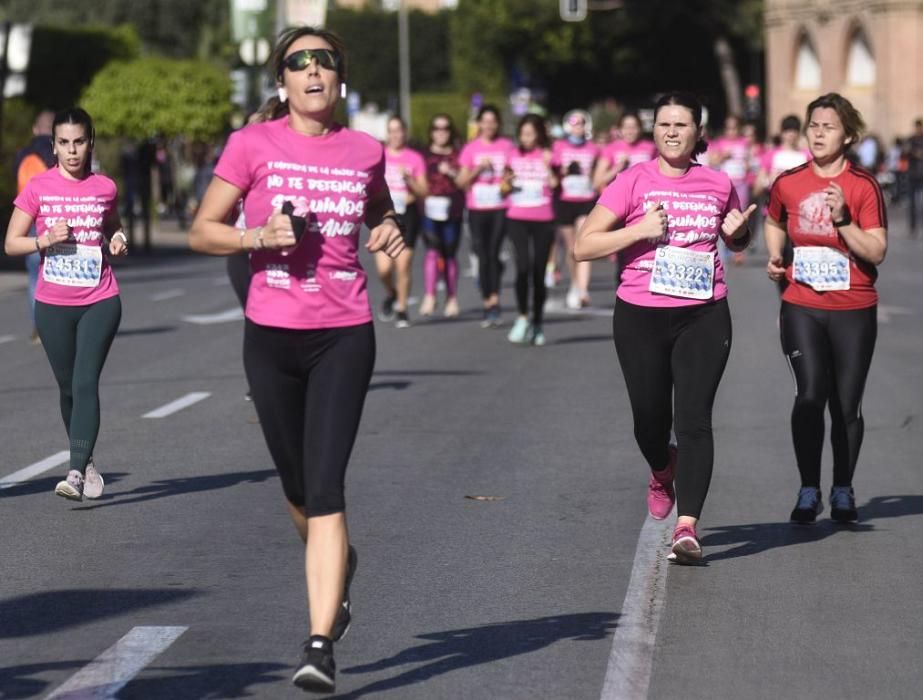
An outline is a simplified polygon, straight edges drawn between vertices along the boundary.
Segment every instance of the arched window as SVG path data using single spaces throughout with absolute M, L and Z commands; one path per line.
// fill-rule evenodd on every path
M 815 91 L 821 89 L 821 65 L 816 52 L 807 34 L 803 32 L 799 37 L 796 50 L 794 84 L 797 90 Z
M 867 36 L 861 27 L 857 27 L 852 33 L 848 44 L 846 68 L 846 83 L 850 86 L 864 87 L 873 86 L 876 81 L 876 63 Z

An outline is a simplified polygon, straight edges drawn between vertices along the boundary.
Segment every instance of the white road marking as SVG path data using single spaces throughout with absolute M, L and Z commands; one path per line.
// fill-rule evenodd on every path
M 879 303 L 877 311 L 877 318 L 880 323 L 890 323 L 892 319 L 892 316 L 911 315 L 913 314 L 912 309 L 898 306 L 892 306 L 880 304 Z
M 70 456 L 69 451 L 61 451 L 29 466 L 28 466 L 0 479 L 0 490 L 8 488 L 22 483 L 36 476 L 63 464 L 69 462 Z
M 170 289 L 154 294 L 149 297 L 150 301 L 159 302 L 179 297 L 186 294 L 186 290 L 175 288 L 177 289 Z
M 645 521 L 638 539 L 630 580 L 613 638 L 601 700 L 645 700 L 648 694 L 656 636 L 662 611 L 665 603 L 668 544 L 673 526 L 666 521 L 656 521 L 649 517 Z
M 17 336 L 11 335 L 0 335 L 0 344 L 2 344 L 10 342 L 15 340 Z
M 178 626 L 137 626 L 47 696 L 46 700 L 83 700 L 112 698 L 153 660 L 189 628 Z
M 211 395 L 210 392 L 192 392 L 180 398 L 151 411 L 141 416 L 144 418 L 163 418 L 179 411 L 207 398 Z
M 212 314 L 190 315 L 185 315 L 180 318 L 184 321 L 190 323 L 202 325 L 208 325 L 239 321 L 244 319 L 244 315 L 242 309 L 238 306 L 222 312 Z

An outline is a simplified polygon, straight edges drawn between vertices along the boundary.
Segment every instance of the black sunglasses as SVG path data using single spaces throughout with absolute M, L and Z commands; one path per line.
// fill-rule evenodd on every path
M 451 130 L 451 126 L 447 125 L 440 125 L 434 124 L 431 128 L 431 130 L 436 131 L 449 131 Z
M 283 60 L 282 67 L 280 74 L 287 68 L 292 71 L 298 71 L 303 70 L 309 66 L 312 60 L 316 60 L 320 67 L 330 70 L 339 71 L 340 60 L 340 56 L 336 51 L 329 49 L 305 49 L 292 53 Z

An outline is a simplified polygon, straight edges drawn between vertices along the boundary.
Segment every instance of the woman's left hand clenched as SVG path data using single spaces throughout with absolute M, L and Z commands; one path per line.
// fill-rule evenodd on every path
M 404 240 L 400 229 L 392 218 L 386 217 L 381 224 L 370 230 L 370 235 L 366 247 L 369 252 L 374 253 L 379 251 L 383 252 L 392 258 L 396 258 L 403 250 L 405 246 Z
M 725 236 L 732 239 L 741 237 L 747 229 L 749 218 L 757 208 L 757 204 L 753 203 L 743 213 L 736 209 L 732 209 L 727 215 L 722 223 L 721 229 Z
M 844 218 L 846 207 L 844 190 L 836 182 L 832 182 L 824 189 L 825 199 L 825 203 L 830 210 L 831 214 L 831 219 L 835 222 L 840 221 Z
M 109 253 L 114 256 L 122 256 L 127 255 L 128 251 L 127 243 L 120 237 L 113 237 L 109 243 Z

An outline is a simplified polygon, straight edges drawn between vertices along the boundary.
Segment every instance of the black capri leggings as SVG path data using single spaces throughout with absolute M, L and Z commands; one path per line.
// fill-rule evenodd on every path
M 531 276 L 533 296 L 532 321 L 535 326 L 541 326 L 543 321 L 543 311 L 547 293 L 545 285 L 545 270 L 555 233 L 555 222 L 540 222 L 511 219 L 507 221 L 507 230 L 515 251 L 516 273 L 515 288 L 519 315 L 528 315 L 528 301 L 529 281 Z
M 474 249 L 478 257 L 479 282 L 482 298 L 487 300 L 491 295 L 499 293 L 501 269 L 500 255 L 505 229 L 506 219 L 505 210 L 477 211 L 469 210 L 468 219 Z
M 834 463 L 833 486 L 851 486 L 864 434 L 864 421 L 861 410 L 862 397 L 877 338 L 877 306 L 856 310 L 821 310 L 783 302 L 780 314 L 781 345 L 792 371 L 796 386 L 796 395 L 791 417 L 791 426 L 795 454 L 803 486 L 819 488 L 825 423 L 824 412 L 828 404 L 831 417 L 831 441 Z
M 253 399 L 268 448 L 280 477 L 287 500 L 310 517 L 345 511 L 344 488 L 345 472 L 357 433 L 365 399 L 373 369 L 376 349 L 373 324 L 318 330 L 296 330 L 262 326 L 247 320 L 245 325 L 244 364 Z
M 100 425 L 99 381 L 103 366 L 120 323 L 121 315 L 121 302 L 119 296 L 114 296 L 90 305 L 80 306 L 60 306 L 37 301 L 35 305 L 35 324 L 59 387 L 60 409 L 70 444 L 70 469 L 83 473 L 95 447 Z
M 618 298 L 613 318 L 614 341 L 626 384 L 633 415 L 635 439 L 651 470 L 661 471 L 669 462 L 668 449 L 671 427 L 676 431 L 678 453 L 675 481 L 678 515 L 699 518 L 709 487 L 714 463 L 714 448 L 711 417 L 715 396 L 729 356 L 732 337 L 731 318 L 726 300 L 686 307 L 656 308 L 633 305 Z

